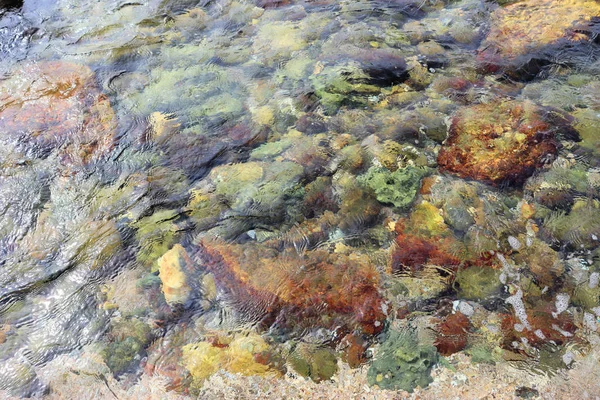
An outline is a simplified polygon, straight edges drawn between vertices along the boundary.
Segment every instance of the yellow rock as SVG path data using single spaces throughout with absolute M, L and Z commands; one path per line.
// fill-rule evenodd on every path
M 185 250 L 181 245 L 177 244 L 158 259 L 159 272 L 159 276 L 162 282 L 162 288 L 165 299 L 169 305 L 182 304 L 188 300 L 191 293 L 191 289 L 188 284 L 185 270 L 191 266 L 192 262 Z
M 521 205 L 521 214 L 524 219 L 527 219 L 532 218 L 535 213 L 535 207 L 527 202 L 523 201 Z
M 424 55 L 434 55 L 443 54 L 445 51 L 443 47 L 436 42 L 434 41 L 425 41 L 427 42 L 422 42 L 417 45 L 418 52 Z
M 201 381 L 209 377 L 221 368 L 222 350 L 213 346 L 207 342 L 199 342 L 201 343 L 187 345 L 182 348 L 183 352 L 182 360 L 185 367 L 190 373 L 195 381 Z
M 203 280 L 202 278 L 203 296 L 204 298 L 211 301 L 216 299 L 217 295 L 217 289 L 215 280 L 214 275 L 209 273 L 209 274 L 204 275 Z
M 180 125 L 177 121 L 172 115 L 168 115 L 160 112 L 155 112 L 150 115 L 149 120 L 152 132 L 152 139 L 159 138 L 165 136 L 169 136 L 175 132 L 180 126 Z
M 577 25 L 585 24 L 594 18 L 600 16 L 600 2 L 590 0 L 565 0 L 561 1 L 547 0 L 525 0 L 503 8 L 498 8 L 492 16 L 492 28 L 488 36 L 487 41 L 499 46 L 503 55 L 511 57 L 522 55 L 552 43 L 567 36 L 574 42 L 586 39 L 585 35 L 577 34 Z
M 448 227 L 445 223 L 439 209 L 427 201 L 424 201 L 416 206 L 410 218 L 411 222 L 411 226 L 418 227 L 419 232 L 427 236 L 435 237 L 444 234 L 448 232 Z
M 269 348 L 268 344 L 257 334 L 252 334 L 248 335 L 236 335 L 232 341 L 225 347 L 222 348 L 214 346 L 208 342 L 203 342 L 187 345 L 182 348 L 183 354 L 182 358 L 184 367 L 189 371 L 196 385 L 200 386 L 204 380 L 212 375 L 216 372 L 221 369 L 234 373 L 239 373 L 245 375 L 276 375 L 279 373 L 271 369 L 267 365 L 259 363 L 255 361 L 255 355 L 268 350 Z
M 294 22 L 273 22 L 261 26 L 256 37 L 254 45 L 257 51 L 266 51 L 271 54 L 276 55 L 288 55 L 297 50 L 303 49 L 307 44 L 302 35 L 302 31 Z
M 256 109 L 253 116 L 254 121 L 258 124 L 268 126 L 273 124 L 274 120 L 274 114 L 272 109 L 268 106 L 263 106 Z

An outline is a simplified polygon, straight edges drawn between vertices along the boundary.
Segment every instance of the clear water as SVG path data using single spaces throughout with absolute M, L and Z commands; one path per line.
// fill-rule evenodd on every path
M 600 165 L 599 4 L 593 1 L 554 2 L 410 1 L 113 1 L 27 0 L 13 7 L 0 3 L 0 388 L 4 397 L 95 398 L 210 397 L 204 385 L 221 369 L 234 381 L 250 375 L 280 380 L 287 374 L 325 383 L 343 372 L 342 364 L 360 369 L 367 384 L 401 394 L 430 383 L 432 365 L 441 370 L 459 354 L 483 365 L 501 365 L 548 378 L 585 364 L 594 354 L 599 309 Z M 514 388 L 515 395 L 539 394 L 536 388 Z

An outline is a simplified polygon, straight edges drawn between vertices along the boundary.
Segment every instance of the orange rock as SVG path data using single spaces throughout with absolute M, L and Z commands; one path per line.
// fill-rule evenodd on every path
M 533 217 L 535 213 L 535 206 L 524 201 L 521 206 L 520 210 L 521 212 L 521 216 L 525 219 L 529 219 Z
M 65 62 L 54 61 L 27 65 L 14 72 L 11 78 L 0 84 L 0 131 L 39 154 L 46 155 L 55 150 L 59 151 L 64 163 L 72 165 L 82 165 L 94 160 L 110 151 L 113 147 L 116 124 L 116 117 L 107 98 L 99 90 L 95 82 L 94 74 L 88 67 Z
M 213 274 L 218 285 L 228 292 L 245 316 L 261 321 L 265 325 L 275 324 L 287 329 L 337 328 L 342 332 L 350 332 L 357 329 L 366 334 L 375 334 L 381 331 L 386 317 L 382 309 L 383 300 L 378 291 L 378 273 L 367 257 L 357 254 L 348 255 L 320 250 L 307 251 L 300 255 L 294 248 L 281 249 L 276 241 L 265 244 L 253 243 L 238 245 L 217 241 L 204 241 L 200 246 L 199 256 L 206 269 Z
M 436 333 L 436 338 L 434 344 L 440 354 L 447 356 L 455 353 L 464 349 L 467 345 L 469 332 L 472 328 L 472 325 L 468 317 L 459 312 L 457 313 L 448 315 L 445 319 L 439 321 L 435 329 Z
M 494 11 L 491 18 L 491 28 L 480 49 L 478 57 L 483 67 L 490 72 L 508 72 L 512 77 L 528 79 L 535 77 L 542 68 L 552 63 L 554 56 L 561 49 L 571 52 L 571 57 L 564 55 L 561 60 L 572 61 L 572 56 L 577 54 L 577 46 L 591 46 L 598 34 L 598 27 L 594 27 L 593 19 L 600 17 L 600 3 L 592 0 L 566 0 L 557 2 L 553 0 L 524 0 L 505 7 L 501 7 Z M 586 47 L 582 47 L 580 51 L 586 57 Z
M 365 363 L 367 360 L 365 353 L 370 343 L 361 337 L 357 335 L 352 334 L 348 334 L 343 338 L 341 342 L 341 346 L 344 351 L 343 360 L 349 364 L 351 368 L 356 368 Z
M 500 101 L 487 104 L 480 104 L 463 108 L 454 116 L 449 132 L 449 136 L 438 155 L 438 164 L 441 171 L 450 172 L 464 178 L 470 178 L 496 185 L 513 184 L 520 185 L 538 168 L 555 157 L 558 145 L 555 136 L 559 134 L 577 140 L 577 136 L 570 124 L 571 120 L 556 110 L 539 107 L 530 102 Z
M 392 254 L 392 272 L 408 271 L 415 273 L 421 271 L 428 265 L 441 267 L 454 270 L 461 264 L 461 260 L 452 254 L 450 250 L 455 241 L 447 238 L 441 239 L 422 238 L 411 235 L 400 234 L 396 240 L 398 247 Z
M 191 293 L 191 289 L 188 283 L 186 274 L 192 267 L 193 263 L 187 254 L 185 250 L 180 244 L 177 244 L 158 259 L 159 272 L 159 276 L 162 282 L 162 288 L 165 299 L 169 305 L 184 304 L 189 300 Z

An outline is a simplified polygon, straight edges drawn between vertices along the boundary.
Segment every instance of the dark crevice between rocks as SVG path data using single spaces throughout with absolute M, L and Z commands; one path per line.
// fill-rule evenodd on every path
M 23 4 L 23 0 L 0 0 L 0 13 L 2 13 L 3 9 L 9 10 L 18 9 L 22 8 Z

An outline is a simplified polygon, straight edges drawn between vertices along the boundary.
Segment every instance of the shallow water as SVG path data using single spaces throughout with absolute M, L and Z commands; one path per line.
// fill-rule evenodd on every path
M 21 4 L 0 6 L 0 397 L 127 398 L 209 395 L 205 383 L 217 372 L 272 378 L 301 375 L 316 382 L 328 382 L 344 365 L 365 370 L 368 385 L 404 393 L 430 384 L 432 368 L 458 352 L 483 365 L 508 365 L 539 376 L 553 377 L 586 362 L 595 351 L 600 311 L 598 240 L 600 236 L 600 5 L 594 1 L 337 1 L 114 1 L 26 0 Z

